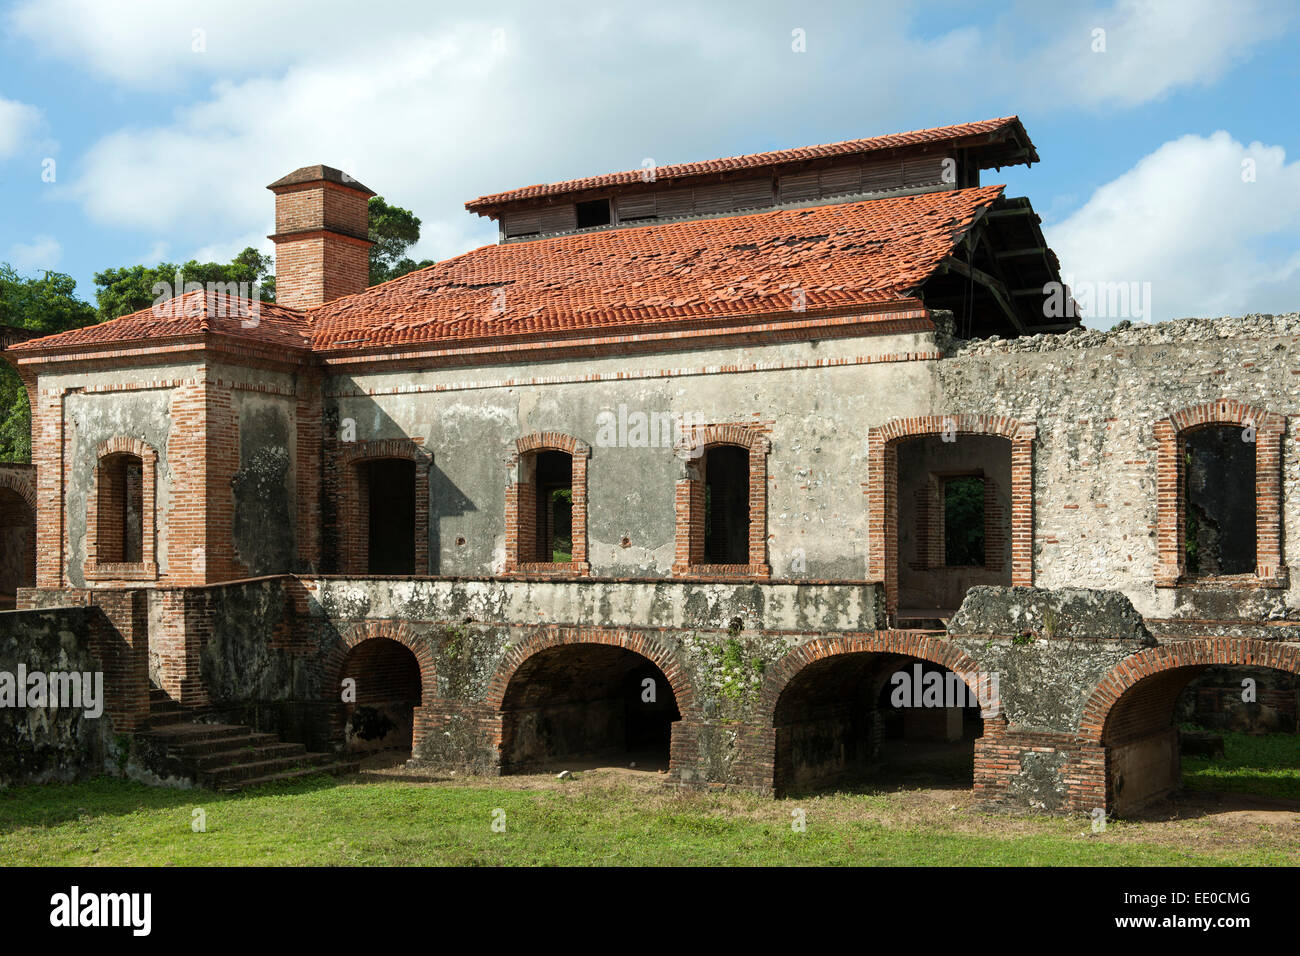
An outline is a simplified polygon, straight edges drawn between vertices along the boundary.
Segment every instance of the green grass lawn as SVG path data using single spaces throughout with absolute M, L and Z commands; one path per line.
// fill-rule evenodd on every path
M 159 789 L 117 779 L 19 788 L 0 792 L 0 861 L 12 865 L 514 865 L 857 864 L 946 865 L 1095 865 L 1300 864 L 1294 827 L 1234 829 L 1219 841 L 1214 824 L 1200 821 L 1112 823 L 1103 834 L 1091 834 L 1087 819 L 997 814 L 975 811 L 968 792 L 839 793 L 777 802 L 743 794 L 683 793 L 596 772 L 561 781 L 542 778 L 505 787 L 500 780 L 428 783 L 397 779 L 316 780 L 229 796 L 210 792 Z M 791 829 L 792 810 L 806 812 L 806 833 Z M 206 833 L 191 830 L 194 809 L 206 814 Z M 492 831 L 493 813 L 505 810 L 505 832 Z
M 1216 758 L 1186 757 L 1182 762 L 1184 786 L 1190 790 L 1226 791 L 1295 800 L 1300 800 L 1300 736 L 1284 734 L 1252 735 L 1237 733 L 1223 733 L 1225 756 Z

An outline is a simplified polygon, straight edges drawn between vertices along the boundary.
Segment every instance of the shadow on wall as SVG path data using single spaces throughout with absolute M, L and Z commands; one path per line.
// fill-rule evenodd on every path
M 359 397 L 350 397 L 346 406 L 348 414 L 342 416 L 338 405 L 328 406 L 325 411 L 326 448 L 335 447 L 340 453 L 349 443 L 401 439 L 420 440 L 421 446 L 433 456 L 429 469 L 428 547 L 430 556 L 429 569 L 432 574 L 449 573 L 444 567 L 443 521 L 481 510 L 439 467 L 438 455 L 456 457 L 457 451 L 454 446 L 444 448 L 435 437 L 437 430 L 436 422 L 429 425 L 429 434 L 409 434 L 374 401 Z M 322 542 L 324 554 L 336 556 L 329 570 L 337 570 L 339 566 L 338 492 L 344 476 L 336 470 L 327 485 L 336 489 L 333 494 L 326 493 L 322 502 Z M 475 446 L 476 456 L 490 464 L 490 456 L 483 456 L 480 444 Z M 496 488 L 500 483 L 486 482 L 484 486 Z M 327 461 L 326 470 L 338 466 Z M 490 541 L 486 553 L 490 557 Z
M 294 568 L 295 546 L 294 518 L 291 512 L 289 487 L 291 430 L 287 410 L 273 405 L 245 405 L 240 412 L 240 468 L 231 481 L 234 498 L 234 538 L 237 555 L 248 569 L 249 577 L 290 571 Z

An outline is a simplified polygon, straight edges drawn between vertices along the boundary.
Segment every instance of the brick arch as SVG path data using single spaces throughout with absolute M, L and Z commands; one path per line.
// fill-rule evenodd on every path
M 426 467 L 431 463 L 431 454 L 415 439 L 405 438 L 349 442 L 340 456 L 340 463 L 345 466 L 350 466 L 360 462 L 377 459 L 392 458 L 410 460 Z
M 430 702 L 437 699 L 437 682 L 436 663 L 432 648 L 426 639 L 405 622 L 395 621 L 363 621 L 339 632 L 340 642 L 330 650 L 324 662 L 324 673 L 334 676 L 334 690 L 338 686 L 351 651 L 367 641 L 386 638 L 402 645 L 412 652 L 420 668 L 422 696 L 422 706 L 428 706 Z
M 536 432 L 514 439 L 514 450 L 507 463 L 511 477 L 505 505 L 506 543 L 506 562 L 504 572 L 508 574 L 554 574 L 586 576 L 590 573 L 587 530 L 588 516 L 588 462 L 591 455 L 591 445 L 574 436 L 558 432 Z M 572 551 L 569 563 L 521 561 L 521 556 L 535 552 L 535 491 L 531 482 L 524 480 L 520 473 L 521 460 L 526 456 L 547 451 L 556 451 L 571 455 L 572 533 Z
M 767 671 L 759 691 L 757 712 L 770 728 L 775 726 L 776 708 L 782 694 L 793 679 L 812 663 L 830 658 L 865 653 L 896 654 L 921 659 L 944 667 L 956 673 L 971 690 L 978 691 L 982 672 L 974 660 L 950 642 L 936 638 L 926 632 L 907 630 L 885 630 L 854 637 L 813 639 L 791 649 Z M 986 722 L 1003 720 L 1000 699 L 981 709 Z
M 676 518 L 675 551 L 672 573 L 678 577 L 745 577 L 765 579 L 770 577 L 771 570 L 767 560 L 767 493 L 768 477 L 767 458 L 771 451 L 771 440 L 756 427 L 740 424 L 715 424 L 692 426 L 675 447 L 675 452 L 686 461 L 683 474 L 676 484 L 675 505 Z M 749 454 L 749 524 L 748 563 L 743 565 L 708 565 L 704 560 L 705 477 L 703 473 L 704 454 L 708 449 L 724 445 L 745 448 Z
M 523 454 L 536 451 L 549 450 L 565 452 L 576 458 L 581 457 L 589 457 L 591 453 L 590 445 L 584 441 L 568 434 L 557 432 L 535 432 L 515 439 L 515 451 L 510 463 L 515 464 Z
M 99 442 L 96 448 L 96 461 L 92 476 L 92 488 L 87 500 L 83 575 L 87 581 L 140 581 L 156 580 L 159 576 L 156 535 L 157 519 L 156 511 L 158 450 L 140 438 L 118 435 Z M 101 561 L 99 553 L 99 516 L 105 459 L 118 455 L 131 455 L 141 461 L 141 562 Z
M 142 440 L 133 437 L 121 436 L 116 436 L 100 442 L 97 446 L 96 453 L 97 461 L 112 454 L 129 454 L 140 458 L 143 462 L 152 458 L 156 463 L 158 456 L 157 450 Z
M 434 716 L 439 710 L 436 663 L 431 644 L 405 621 L 362 621 L 339 632 L 339 641 L 327 653 L 323 660 L 321 673 L 333 683 L 326 688 L 327 702 L 339 703 L 338 695 L 347 662 L 352 650 L 369 641 L 383 639 L 390 640 L 407 648 L 414 656 L 420 671 L 421 701 L 413 716 L 412 753 L 416 753 L 435 722 Z M 344 707 L 333 707 L 331 719 L 334 735 L 341 738 L 344 728 Z
M 1014 586 L 1033 586 L 1033 443 L 1037 435 L 1036 424 L 1004 416 L 967 414 L 901 417 L 868 429 L 868 580 L 882 583 L 885 589 L 887 610 L 898 610 L 898 502 L 897 449 L 900 444 L 911 439 L 944 434 L 1003 437 L 1011 443 L 1011 579 Z
M 1097 685 L 1084 707 L 1080 721 L 1079 743 L 1101 747 L 1107 720 L 1116 704 L 1141 681 L 1177 670 L 1192 667 L 1238 665 L 1271 668 L 1300 675 L 1300 645 L 1246 638 L 1212 638 L 1176 642 L 1142 650 L 1118 663 Z
M 34 520 L 37 507 L 37 500 L 34 485 L 23 476 L 12 472 L 0 470 L 0 489 L 6 489 L 12 491 L 22 498 L 32 510 Z
M 499 719 L 505 695 L 511 681 L 520 667 L 539 652 L 558 647 L 599 644 L 620 647 L 633 652 L 655 664 L 663 674 L 673 692 L 679 711 L 684 717 L 693 708 L 695 697 L 694 689 L 684 667 L 668 644 L 655 635 L 619 629 L 595 628 L 572 628 L 554 626 L 545 628 L 510 648 L 500 662 L 488 687 L 485 702 Z
M 367 462 L 383 459 L 409 460 L 415 464 L 415 574 L 428 573 L 430 567 L 429 538 L 429 474 L 433 455 L 415 438 L 395 438 L 347 443 L 339 457 L 341 487 L 339 505 L 340 548 L 339 565 L 343 573 L 364 574 L 369 571 L 369 514 L 363 502 L 363 476 L 358 466 Z
M 1286 587 L 1289 572 L 1282 559 L 1282 442 L 1286 425 L 1285 416 L 1233 399 L 1223 398 L 1186 407 L 1154 423 L 1153 433 L 1157 443 L 1157 537 L 1158 559 L 1154 577 L 1157 587 L 1174 587 L 1186 581 L 1184 476 L 1185 437 L 1193 432 L 1216 425 L 1253 426 L 1255 430 L 1256 486 L 1256 567 L 1253 584 L 1265 587 Z
M 689 454 L 717 445 L 733 445 L 760 452 L 765 455 L 770 452 L 771 446 L 770 439 L 761 432 L 750 426 L 738 424 L 717 424 L 696 426 L 688 429 L 677 447 L 692 458 L 699 456 Z

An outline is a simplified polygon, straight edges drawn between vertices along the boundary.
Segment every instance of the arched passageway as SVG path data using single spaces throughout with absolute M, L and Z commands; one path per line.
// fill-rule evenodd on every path
M 35 515 L 31 506 L 23 496 L 11 488 L 0 486 L 0 610 L 13 609 L 16 605 L 17 588 L 34 586 L 36 557 Z
M 569 644 L 542 649 L 522 662 L 510 678 L 499 706 L 502 719 L 501 770 L 503 774 L 581 767 L 616 766 L 655 771 L 668 771 L 672 723 L 681 719 L 676 697 L 665 675 L 656 664 L 632 650 L 609 644 Z
M 1100 740 L 1107 749 L 1106 784 L 1114 814 L 1131 814 L 1185 788 L 1222 794 L 1244 794 L 1300 801 L 1300 738 L 1297 734 L 1297 674 L 1284 669 L 1227 664 L 1173 666 L 1145 676 L 1124 690 L 1107 711 Z
M 958 674 L 936 663 L 901 654 L 873 652 L 855 652 L 822 657 L 805 666 L 789 680 L 777 700 L 774 715 L 775 741 L 774 790 L 781 795 L 835 786 L 969 787 L 973 785 L 974 741 L 984 733 L 979 703 Z
M 390 638 L 377 637 L 362 641 L 350 650 L 344 662 L 340 680 L 346 694 L 350 686 L 355 700 L 344 700 L 344 739 L 348 751 L 363 753 L 382 751 L 411 752 L 415 711 L 422 704 L 422 678 L 420 664 L 415 654 L 403 644 Z

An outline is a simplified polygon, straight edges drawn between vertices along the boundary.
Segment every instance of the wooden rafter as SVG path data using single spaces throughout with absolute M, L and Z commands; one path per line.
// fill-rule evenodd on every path
M 995 277 L 984 271 L 950 256 L 943 263 L 944 267 L 982 285 L 989 290 L 1012 326 L 1023 335 L 1026 331 L 1025 325 L 1013 307 L 1010 294 L 1003 283 Z

